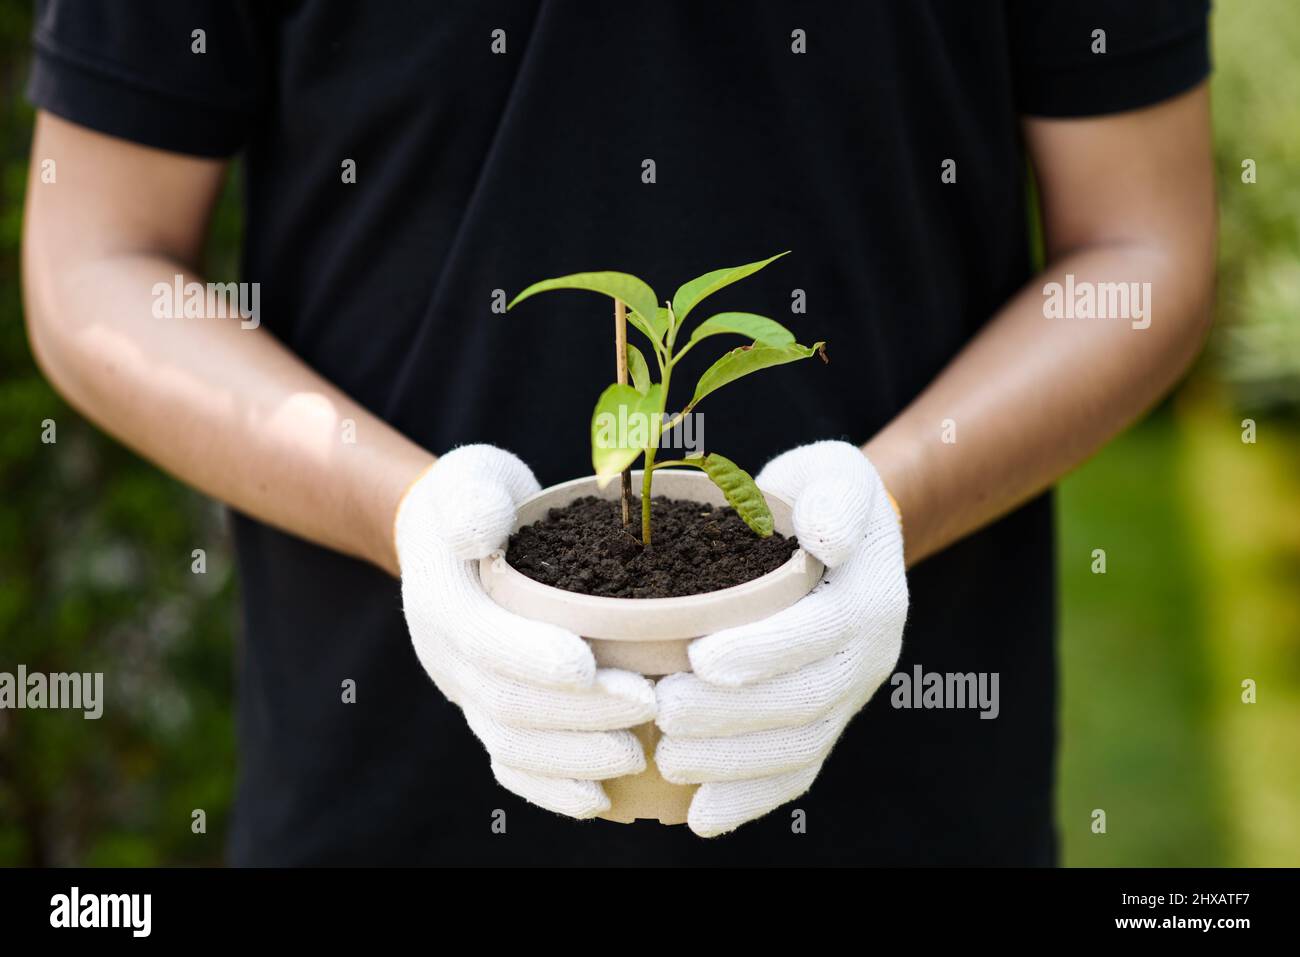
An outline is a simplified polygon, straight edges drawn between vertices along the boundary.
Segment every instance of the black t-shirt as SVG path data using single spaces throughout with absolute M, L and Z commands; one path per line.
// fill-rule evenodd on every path
M 243 151 L 246 164 L 245 280 L 260 282 L 262 323 L 319 372 L 432 452 L 467 442 L 498 443 L 531 463 L 543 485 L 590 472 L 587 428 L 595 396 L 611 380 L 608 302 L 581 292 L 541 297 L 517 315 L 493 313 L 494 290 L 513 294 L 535 279 L 594 268 L 634 272 L 667 297 L 682 280 L 789 248 L 794 254 L 710 300 L 710 307 L 773 313 L 805 341 L 829 340 L 831 364 L 783 366 L 709 398 L 707 442 L 753 471 L 780 450 L 826 436 L 862 443 L 914 398 L 1031 274 L 1019 114 L 1090 115 L 1139 107 L 1185 91 L 1208 73 L 1205 1 L 903 0 L 833 4 L 478 2 L 41 2 L 30 95 L 37 105 L 85 126 L 163 149 L 220 157 Z M 483 749 L 419 667 L 404 627 L 397 584 L 375 569 L 238 516 L 235 525 L 244 607 L 238 706 L 242 763 L 230 846 L 234 863 L 1051 863 L 1056 857 L 1051 799 L 1056 731 L 1053 532 L 1048 495 L 915 568 L 900 671 L 999 673 L 1000 713 L 891 708 L 888 684 L 850 725 L 808 795 L 731 835 L 705 842 L 681 827 L 571 821 L 527 805 L 494 784 Z M 710 358 L 697 349 L 675 378 L 689 384 Z M 356 681 L 356 704 L 340 703 L 342 680 Z M 506 834 L 493 831 L 495 809 L 506 810 Z M 790 313 L 799 289 L 808 312 Z

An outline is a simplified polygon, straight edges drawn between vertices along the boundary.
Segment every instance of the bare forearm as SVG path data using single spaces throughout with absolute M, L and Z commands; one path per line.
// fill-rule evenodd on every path
M 1162 254 L 1135 247 L 1119 246 L 1082 251 L 1066 257 L 1020 292 L 918 398 L 864 447 L 899 503 L 904 520 L 908 562 L 913 564 L 1014 508 L 1078 465 L 1158 399 L 1184 370 L 1200 346 L 1207 326 L 1208 288 L 1205 277 L 1181 275 Z M 1070 273 L 1076 282 L 1150 282 L 1154 317 L 1148 329 L 1135 328 L 1125 319 L 1051 319 L 1044 317 L 1044 283 L 1063 282 Z
M 1038 188 L 1049 267 L 1012 299 L 919 397 L 864 448 L 901 506 L 909 563 L 920 560 L 1017 506 L 1078 465 L 1159 398 L 1186 368 L 1202 344 L 1209 324 L 1215 260 L 1215 209 L 1208 92 L 1204 83 L 1181 95 L 1143 109 L 1090 118 L 1025 117 L 1022 125 Z M 1071 275 L 1076 286 L 1137 282 L 1147 315 L 1124 318 L 1049 318 L 1045 310 L 1045 283 L 1066 284 Z
M 242 328 L 238 318 L 156 318 L 151 309 L 154 283 L 172 283 L 175 275 L 198 281 L 177 263 L 163 257 L 125 253 L 63 264 L 57 275 L 28 281 L 33 346 L 49 378 L 71 403 L 97 424 L 182 480 L 241 511 L 300 536 L 397 572 L 390 526 L 400 495 L 433 457 L 383 423 L 306 366 L 263 328 Z

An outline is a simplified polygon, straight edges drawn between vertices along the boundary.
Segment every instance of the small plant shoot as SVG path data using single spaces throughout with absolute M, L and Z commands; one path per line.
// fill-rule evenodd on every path
M 508 304 L 508 310 L 538 293 L 556 290 L 585 290 L 601 293 L 623 302 L 627 308 L 627 322 L 647 339 L 659 378 L 655 382 L 651 365 L 640 349 L 629 343 L 626 350 L 630 384 L 612 384 L 599 396 L 592 418 L 592 461 L 600 485 L 606 485 L 644 456 L 641 502 L 642 543 L 650 545 L 652 481 L 656 469 L 685 466 L 701 469 L 723 493 L 727 501 L 755 533 L 763 538 L 773 533 L 773 516 L 750 474 L 717 452 L 696 453 L 677 460 L 655 462 L 662 433 L 670 431 L 708 395 L 750 373 L 817 355 L 826 360 L 824 341 L 805 347 L 779 322 L 761 315 L 744 312 L 720 312 L 699 323 L 679 348 L 680 335 L 690 314 L 708 296 L 755 273 L 788 253 L 740 266 L 715 270 L 682 285 L 662 307 L 653 289 L 638 277 L 618 272 L 587 272 L 544 280 L 527 287 Z M 671 417 L 665 416 L 672 373 L 679 361 L 702 341 L 716 335 L 738 335 L 750 342 L 726 352 L 699 377 L 689 402 Z M 645 429 L 629 429 L 625 435 L 612 435 L 600 424 L 612 421 L 644 422 Z

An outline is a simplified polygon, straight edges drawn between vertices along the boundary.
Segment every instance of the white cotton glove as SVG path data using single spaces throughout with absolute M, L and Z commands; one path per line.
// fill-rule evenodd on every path
M 689 827 L 706 838 L 727 832 L 805 793 L 843 729 L 891 673 L 898 659 L 908 602 L 901 529 L 894 507 L 873 465 L 859 449 L 845 442 L 822 441 L 791 450 L 772 460 L 755 479 L 760 487 L 794 504 L 793 523 L 800 546 L 827 565 L 825 578 L 811 593 L 791 607 L 758 622 L 717 632 L 694 641 L 688 650 L 693 672 L 672 675 L 657 683 L 658 725 L 664 733 L 654 755 L 661 774 L 672 783 L 701 783 L 688 812 Z
M 395 530 L 404 612 L 417 656 L 441 692 L 461 708 L 472 731 L 487 748 L 496 780 L 506 789 L 539 806 L 575 818 L 590 818 L 611 806 L 599 781 L 643 771 L 646 761 L 639 741 L 627 729 L 654 719 L 655 701 L 652 685 L 638 674 L 596 667 L 589 645 L 568 630 L 508 613 L 490 600 L 480 582 L 477 560 L 506 544 L 518 503 L 540 488 L 530 469 L 514 455 L 489 445 L 462 446 L 442 457 L 410 487 L 397 511 Z

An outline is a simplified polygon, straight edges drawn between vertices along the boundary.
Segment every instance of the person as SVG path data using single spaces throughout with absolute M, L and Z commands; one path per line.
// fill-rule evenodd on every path
M 231 508 L 243 610 L 237 709 L 241 759 L 228 850 L 234 864 L 1054 864 L 1052 800 L 1056 726 L 1052 485 L 1158 400 L 1191 362 L 1209 327 L 1215 257 L 1206 3 L 1039 0 L 822 5 L 606 4 L 529 0 L 484 4 L 187 3 L 38 2 L 29 96 L 38 109 L 25 218 L 23 279 L 30 344 L 46 376 L 80 412 L 154 463 Z M 588 426 L 594 399 L 613 378 L 609 299 L 559 292 L 504 315 L 497 305 L 539 278 L 605 268 L 638 274 L 660 290 L 723 264 L 751 262 L 788 248 L 794 252 L 709 303 L 769 313 L 806 341 L 827 340 L 831 363 L 775 368 L 709 398 L 707 442 L 795 499 L 801 544 L 828 560 L 824 584 L 783 614 L 693 645 L 694 672 L 659 683 L 599 668 L 576 635 L 512 617 L 486 601 L 467 561 L 500 543 L 521 495 L 590 472 Z M 199 282 L 207 224 L 235 156 L 241 156 L 245 214 L 242 280 L 257 287 L 253 322 L 158 308 L 157 284 Z M 605 779 L 640 767 L 645 757 L 626 729 L 654 717 L 665 730 L 658 763 L 672 780 L 700 782 L 688 828 L 597 820 Z M 997 679 L 997 711 L 909 703 L 903 679 L 930 673 Z M 1029 222 L 1040 213 L 1044 267 L 1036 272 Z M 691 383 L 708 361 L 692 353 L 675 379 Z

